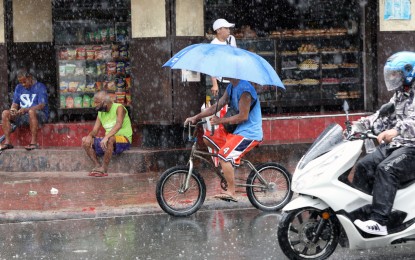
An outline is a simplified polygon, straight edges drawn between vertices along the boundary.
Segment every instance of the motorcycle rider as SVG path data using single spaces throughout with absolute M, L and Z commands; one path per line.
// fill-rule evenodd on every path
M 392 129 L 400 121 L 408 117 L 411 112 L 415 111 L 415 105 L 414 101 L 415 93 L 415 78 L 409 77 L 408 79 L 402 78 L 403 81 L 402 86 L 399 87 L 392 83 L 392 84 L 387 83 L 387 87 L 388 91 L 394 91 L 394 94 L 388 103 L 394 105 L 395 109 L 393 113 L 381 116 L 379 110 L 375 113 L 359 120 L 367 129 L 371 129 L 375 135 L 378 135 L 385 130 Z M 372 193 L 374 176 L 377 165 L 373 165 L 373 157 L 376 156 L 376 152 L 372 154 L 369 154 L 358 162 L 355 167 L 354 177 L 352 182 L 355 187 L 367 193 Z M 415 68 L 415 52 L 398 52 L 390 57 L 387 61 L 384 69 L 389 71 L 393 61 L 394 63 L 393 67 L 403 70 L 409 70 L 410 66 Z M 412 73 L 412 70 L 407 72 Z
M 413 88 L 414 84 L 415 68 L 415 53 L 411 52 L 400 52 L 391 56 L 387 61 L 384 67 L 384 75 L 386 86 L 389 91 L 396 91 L 395 95 L 405 99 L 404 96 L 409 97 L 408 102 L 401 107 L 397 105 L 396 118 L 396 124 L 390 129 L 384 131 L 379 134 L 377 139 L 380 144 L 374 152 L 365 156 L 361 161 L 356 169 L 358 178 L 354 183 L 361 184 L 361 177 L 366 174 L 365 178 L 369 181 L 366 188 L 370 188 L 373 182 L 373 190 L 372 211 L 369 220 L 364 221 L 357 219 L 353 222 L 357 227 L 364 232 L 376 235 L 388 235 L 387 227 L 388 217 L 392 209 L 393 203 L 398 189 L 401 185 L 415 180 L 415 141 L 415 114 L 413 100 L 414 92 Z M 401 108 L 408 111 L 399 111 Z

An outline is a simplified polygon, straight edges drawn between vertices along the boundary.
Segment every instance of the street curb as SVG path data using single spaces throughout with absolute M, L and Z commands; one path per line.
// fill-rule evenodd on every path
M 85 219 L 102 218 L 117 217 L 152 214 L 165 214 L 156 202 L 151 204 L 138 205 L 131 206 L 111 207 L 89 208 L 65 210 L 60 211 L 52 210 L 43 211 L 27 210 L 18 210 L 0 211 L 0 223 L 15 223 L 37 221 L 67 220 L 70 219 Z M 241 209 L 249 208 L 253 208 L 246 197 L 238 197 L 238 203 L 221 201 L 214 199 L 210 199 L 206 200 L 202 207 L 198 212 L 209 210 Z
M 21 222 L 40 221 L 61 220 L 74 219 L 97 218 L 114 217 L 119 216 L 136 215 L 140 215 L 154 213 L 160 213 L 163 211 L 155 206 L 147 206 L 115 208 L 116 207 L 111 208 L 101 209 L 84 209 L 76 210 L 54 211 L 34 211 L 30 210 L 24 211 L 20 210 L 4 211 L 0 211 L 0 223 L 14 223 Z

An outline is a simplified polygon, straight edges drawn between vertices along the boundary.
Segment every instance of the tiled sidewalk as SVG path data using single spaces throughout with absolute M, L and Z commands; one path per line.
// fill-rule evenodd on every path
M 14 222 L 59 219 L 101 217 L 162 212 L 156 201 L 155 189 L 159 174 L 154 172 L 135 174 L 116 173 L 100 178 L 87 176 L 87 172 L 51 172 L 47 173 L 33 172 L 18 173 L 0 172 L 0 222 Z M 203 173 L 208 192 L 205 204 L 201 209 L 212 208 L 251 207 L 242 189 L 239 194 L 239 203 L 229 203 L 216 200 L 211 197 L 219 192 L 218 178 L 208 173 Z M 51 194 L 51 188 L 58 189 L 58 195 Z

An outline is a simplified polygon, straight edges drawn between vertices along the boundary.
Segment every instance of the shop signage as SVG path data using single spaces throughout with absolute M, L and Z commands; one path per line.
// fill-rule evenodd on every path
M 412 19 L 412 14 L 415 12 L 414 5 L 411 4 L 411 0 L 379 0 L 379 9 L 380 27 L 380 31 L 415 31 L 415 23 Z

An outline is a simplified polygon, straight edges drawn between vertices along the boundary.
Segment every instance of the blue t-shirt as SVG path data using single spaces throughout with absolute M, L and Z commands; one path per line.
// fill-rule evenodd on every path
M 262 117 L 260 105 L 257 94 L 255 89 L 249 82 L 241 79 L 236 87 L 231 84 L 228 85 L 226 90 L 228 95 L 231 99 L 231 106 L 235 108 L 239 111 L 239 101 L 241 96 L 244 92 L 248 92 L 251 96 L 251 106 L 257 99 L 257 102 L 249 113 L 248 118 L 245 122 L 239 124 L 234 132 L 234 134 L 240 135 L 248 139 L 260 141 L 263 139 L 262 121 Z M 231 94 L 231 87 L 232 89 L 232 97 Z
M 20 108 L 29 108 L 35 106 L 39 104 L 45 104 L 43 111 L 48 119 L 49 112 L 48 103 L 48 98 L 46 86 L 43 83 L 37 82 L 28 89 L 19 83 L 16 87 L 13 98 L 13 103 L 19 104 Z

